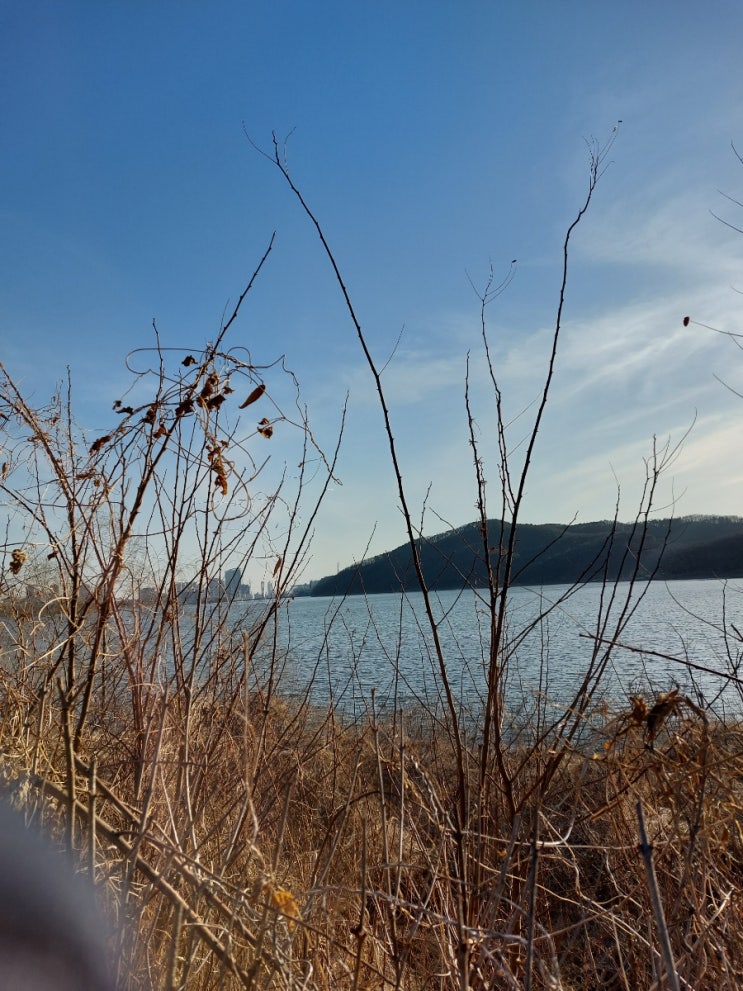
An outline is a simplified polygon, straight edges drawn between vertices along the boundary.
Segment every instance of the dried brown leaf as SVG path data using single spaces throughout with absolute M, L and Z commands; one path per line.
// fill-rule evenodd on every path
M 265 393 L 266 387 L 264 383 L 262 383 L 254 389 L 240 406 L 239 408 L 243 409 L 255 402 Z
M 90 448 L 89 452 L 91 456 L 99 453 L 106 443 L 108 443 L 111 439 L 111 435 L 104 435 L 93 442 Z
M 11 553 L 11 562 L 9 569 L 13 575 L 18 575 L 23 565 L 27 559 L 27 555 L 23 551 L 16 549 Z
M 219 377 L 216 372 L 211 372 L 207 378 L 200 394 L 201 399 L 205 400 L 213 394 L 219 384 Z

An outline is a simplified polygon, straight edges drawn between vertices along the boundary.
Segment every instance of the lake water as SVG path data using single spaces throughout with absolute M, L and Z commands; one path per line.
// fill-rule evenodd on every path
M 275 631 L 280 666 L 273 671 L 280 693 L 307 696 L 322 704 L 332 698 L 344 711 L 355 714 L 368 710 L 373 691 L 379 710 L 417 705 L 435 706 L 441 697 L 441 680 L 420 593 L 347 597 L 344 601 L 321 598 L 299 598 L 281 603 Z M 743 630 L 743 580 L 724 583 L 716 581 L 657 582 L 636 590 L 633 614 L 616 639 L 597 697 L 619 702 L 636 693 L 648 698 L 677 686 L 696 702 L 712 706 L 717 712 L 738 713 L 743 709 L 743 684 L 728 677 L 743 678 L 743 670 L 734 668 L 743 655 L 743 644 L 734 629 Z M 508 675 L 505 694 L 512 709 L 526 706 L 538 696 L 556 707 L 570 698 L 591 661 L 597 635 L 614 641 L 617 623 L 630 586 L 619 583 L 613 605 L 600 585 L 586 585 L 564 600 L 568 587 L 514 588 L 510 593 L 505 651 Z M 432 595 L 449 681 L 464 709 L 476 712 L 484 691 L 489 622 L 485 601 L 475 592 L 446 591 Z M 254 660 L 254 677 L 262 684 L 267 679 L 267 655 L 259 651 Z M 609 623 L 598 632 L 597 616 L 609 614 Z M 248 617 L 258 603 L 240 604 L 242 621 L 248 604 Z M 535 624 L 534 619 L 547 610 L 549 615 Z

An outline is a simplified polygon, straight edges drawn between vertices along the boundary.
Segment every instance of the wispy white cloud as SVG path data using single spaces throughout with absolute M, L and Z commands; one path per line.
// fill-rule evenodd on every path
M 619 487 L 625 517 L 635 512 L 655 440 L 659 448 L 686 438 L 658 490 L 660 510 L 737 512 L 743 472 L 735 399 L 714 377 L 726 373 L 738 381 L 738 355 L 730 341 L 701 327 L 682 325 L 687 312 L 723 328 L 735 326 L 740 300 L 729 288 L 737 269 L 730 242 L 704 220 L 705 229 L 693 228 L 682 244 L 679 201 L 644 214 L 635 235 L 642 247 L 627 261 L 626 248 L 607 237 L 591 239 L 591 270 L 614 271 L 616 266 L 663 266 L 662 288 L 607 308 L 594 303 L 566 319 L 561 338 L 553 391 L 538 444 L 526 506 L 530 520 L 570 520 L 577 512 L 582 519 L 611 516 Z M 463 408 L 463 332 L 449 354 L 421 346 L 400 348 L 384 375 L 393 421 L 398 413 L 398 436 L 406 455 L 406 481 L 420 504 L 431 482 L 430 506 L 457 524 L 474 515 L 474 483 Z M 536 331 L 523 327 L 499 328 L 493 354 L 508 417 L 535 402 L 543 383 L 552 330 L 548 324 Z M 492 393 L 484 360 L 470 317 L 461 317 L 458 326 L 467 326 L 472 340 L 470 382 L 477 434 L 492 484 L 497 484 L 497 448 Z M 520 463 L 519 441 L 527 434 L 535 411 L 534 405 L 509 430 L 516 472 Z M 357 387 L 368 403 L 375 400 L 368 383 Z M 585 262 L 583 253 L 575 261 L 577 272 Z M 356 370 L 361 384 L 365 370 Z

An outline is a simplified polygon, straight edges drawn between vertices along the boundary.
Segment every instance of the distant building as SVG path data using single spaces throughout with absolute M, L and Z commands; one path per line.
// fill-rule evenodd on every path
M 308 596 L 312 594 L 312 590 L 318 582 L 318 579 L 313 579 L 308 582 L 294 585 L 291 591 L 291 596 Z
M 225 575 L 225 594 L 230 598 L 238 598 L 239 592 L 242 581 L 242 572 L 240 568 L 226 570 Z
M 216 578 L 208 581 L 206 588 L 206 601 L 212 602 L 217 601 L 223 597 L 225 593 L 225 586 L 221 578 Z

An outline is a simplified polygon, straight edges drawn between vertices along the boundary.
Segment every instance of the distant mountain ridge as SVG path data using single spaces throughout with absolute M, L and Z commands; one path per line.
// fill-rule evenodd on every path
M 579 580 L 593 581 L 629 578 L 639 560 L 639 575 L 661 579 L 720 578 L 743 577 L 743 517 L 697 515 L 670 519 L 648 521 L 644 528 L 634 524 L 601 521 L 571 524 L 517 524 L 511 583 L 519 585 L 569 584 Z M 487 585 L 487 569 L 480 523 L 475 522 L 418 541 L 422 570 L 429 588 L 438 590 Z M 417 589 L 417 583 L 409 544 L 405 544 L 346 568 L 313 584 L 312 596 L 367 594 Z M 488 520 L 488 540 L 491 568 L 498 568 L 499 548 L 508 545 L 511 526 Z

